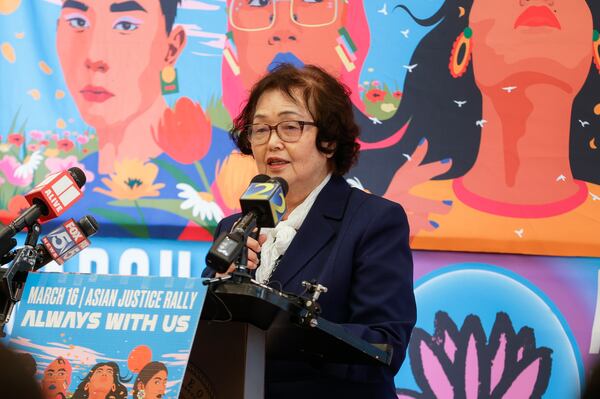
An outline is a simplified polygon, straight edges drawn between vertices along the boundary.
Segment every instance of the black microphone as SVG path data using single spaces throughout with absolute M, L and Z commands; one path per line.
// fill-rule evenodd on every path
M 208 252 L 206 258 L 206 264 L 214 270 L 221 273 L 226 271 L 232 263 L 238 259 L 246 244 L 246 239 L 256 227 L 274 227 L 281 219 L 285 213 L 285 196 L 288 190 L 288 184 L 284 179 L 277 177 L 264 181 L 264 175 L 258 175 L 252 181 L 247 189 L 242 195 L 240 200 L 243 216 L 233 227 L 231 233 L 222 233 L 215 241 Z
M 20 254 L 22 258 L 27 252 L 33 252 L 34 261 L 32 270 L 34 271 L 44 266 L 52 261 L 62 264 L 79 252 L 91 244 L 87 238 L 95 234 L 98 230 L 98 224 L 93 216 L 88 215 L 83 217 L 77 222 L 72 219 L 66 221 L 46 236 L 42 238 L 42 243 L 34 247 L 25 245 L 24 247 L 10 252 L 0 258 L 0 265 L 8 263 L 12 261 Z
M 55 218 L 63 213 L 77 200 L 81 198 L 82 194 L 80 188 L 85 184 L 86 180 L 85 174 L 80 168 L 72 167 L 69 170 L 49 175 L 30 192 L 25 195 L 26 199 L 31 206 L 8 225 L 0 228 L 0 251 L 4 250 L 0 255 L 3 255 L 16 245 L 15 241 L 10 239 L 15 235 L 26 227 L 29 227 L 40 220 L 40 222 Z

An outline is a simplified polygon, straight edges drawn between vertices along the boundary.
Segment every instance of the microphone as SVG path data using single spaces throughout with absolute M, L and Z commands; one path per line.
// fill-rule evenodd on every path
M 97 222 L 93 216 L 89 215 L 83 217 L 77 222 L 72 218 L 66 221 L 46 236 L 41 239 L 42 243 L 34 247 L 30 245 L 26 245 L 22 248 L 10 252 L 0 258 L 0 266 L 12 261 L 19 255 L 23 256 L 23 250 L 32 250 L 35 261 L 35 267 L 31 270 L 36 270 L 44 266 L 54 260 L 60 265 L 91 244 L 87 238 L 97 233 L 98 227 Z
M 53 260 L 61 265 L 78 253 L 89 246 L 91 242 L 86 238 L 93 235 L 98 231 L 98 224 L 93 216 L 89 215 L 83 217 L 77 222 L 71 218 L 63 223 L 57 228 L 41 239 L 42 243 L 36 246 L 38 257 L 36 264 L 36 269 L 42 267 Z
M 231 263 L 237 260 L 246 245 L 246 239 L 255 227 L 274 227 L 281 219 L 285 213 L 285 196 L 288 190 L 288 183 L 280 177 L 269 178 L 265 175 L 257 175 L 252 181 L 247 189 L 242 195 L 240 200 L 243 216 L 233 227 L 231 233 L 222 233 L 215 241 L 209 250 L 206 257 L 206 264 L 214 270 L 221 273 L 226 271 Z M 268 180 L 264 180 L 266 176 Z
M 254 182 L 254 179 L 240 198 L 241 209 L 244 216 L 236 226 L 248 215 L 255 214 L 257 227 L 274 227 L 281 219 L 285 213 L 286 208 L 285 203 L 285 196 L 288 191 L 288 184 L 283 178 L 275 177 L 263 182 Z M 264 175 L 257 175 L 255 179 L 259 176 L 266 176 Z
M 31 206 L 12 222 L 8 225 L 0 229 L 0 242 L 4 246 L 15 234 L 39 221 L 40 223 L 54 218 L 63 213 L 75 202 L 81 198 L 82 194 L 81 187 L 85 184 L 86 180 L 85 173 L 79 168 L 73 167 L 66 171 L 56 173 L 49 175 L 31 191 L 25 195 L 25 198 Z

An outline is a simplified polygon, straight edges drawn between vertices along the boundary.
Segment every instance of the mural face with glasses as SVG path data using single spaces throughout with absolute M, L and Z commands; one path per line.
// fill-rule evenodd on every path
M 336 45 L 345 12 L 345 2 L 337 0 L 230 0 L 229 5 L 229 23 L 238 52 L 240 73 L 245 88 L 250 88 L 255 81 L 277 63 L 286 62 L 298 65 L 305 64 L 318 64 L 335 75 L 339 75 L 342 66 L 339 58 L 334 49 Z

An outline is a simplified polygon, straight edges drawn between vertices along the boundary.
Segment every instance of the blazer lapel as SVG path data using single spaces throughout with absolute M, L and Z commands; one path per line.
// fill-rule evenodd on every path
M 345 211 L 346 205 L 351 189 L 341 176 L 332 176 L 317 198 L 307 216 L 273 274 L 271 281 L 279 281 L 283 287 L 301 271 L 334 237 Z M 297 291 L 302 287 L 289 287 L 288 291 Z

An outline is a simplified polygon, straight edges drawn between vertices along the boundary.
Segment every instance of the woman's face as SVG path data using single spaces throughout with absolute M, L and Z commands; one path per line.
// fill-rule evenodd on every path
M 160 72 L 167 64 L 166 59 L 169 48 L 169 37 L 166 32 L 164 17 L 158 0 L 119 1 L 115 0 L 64 0 L 57 28 L 57 49 L 67 86 L 84 120 L 89 124 L 95 127 L 109 126 L 120 122 L 125 122 L 146 110 L 161 95 Z
M 288 183 L 289 187 L 288 199 L 292 195 L 303 200 L 325 177 L 329 172 L 329 158 L 316 148 L 317 127 L 306 124 L 298 142 L 289 143 L 282 141 L 273 129 L 268 142 L 260 145 L 252 145 L 252 152 L 256 162 L 259 173 L 271 176 L 284 178 Z M 258 101 L 254 117 L 253 123 L 263 123 L 274 125 L 282 121 L 298 121 L 315 122 L 308 110 L 301 100 L 299 95 L 295 95 L 296 101 L 293 101 L 283 93 L 277 90 L 272 90 L 264 93 Z
M 580 90 L 588 74 L 592 58 L 592 42 L 593 24 L 591 12 L 585 0 L 475 0 L 469 18 L 469 26 L 473 29 L 472 46 L 473 64 L 476 82 L 481 90 L 500 85 L 517 86 L 519 81 L 544 80 L 556 81 L 560 85 L 567 85 L 574 95 Z
M 346 9 L 345 0 L 325 0 L 321 1 L 307 0 L 278 0 L 274 3 L 270 0 L 227 0 L 231 5 L 230 25 L 239 56 L 240 73 L 245 87 L 249 89 L 254 83 L 268 71 L 269 66 L 273 61 L 284 62 L 298 59 L 304 64 L 317 64 L 336 76 L 340 75 L 343 66 L 335 50 Z M 275 10 L 275 19 L 271 27 L 255 31 L 248 31 L 237 28 L 268 26 L 272 21 L 273 10 Z M 291 10 L 299 23 L 320 24 L 324 26 L 312 27 L 301 26 L 291 20 Z M 258 23 L 263 19 L 265 23 Z
M 114 371 L 112 367 L 105 365 L 106 366 L 101 366 L 96 369 L 90 378 L 89 385 L 89 391 L 94 392 L 107 392 L 112 390 L 114 385 Z
M 161 398 L 165 395 L 167 380 L 167 374 L 163 369 L 157 373 L 153 375 L 143 388 L 144 388 L 145 395 L 144 398 L 147 399 L 156 399 Z

